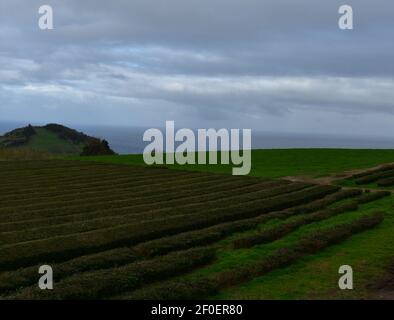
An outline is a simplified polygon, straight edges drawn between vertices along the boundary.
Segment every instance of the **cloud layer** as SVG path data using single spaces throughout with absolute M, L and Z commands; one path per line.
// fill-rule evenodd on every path
M 2 0 L 0 7 L 0 119 L 34 122 L 56 121 L 64 123 L 154 126 L 162 125 L 165 120 L 174 120 L 184 126 L 249 127 L 260 130 L 296 132 L 345 133 L 394 136 L 394 66 L 392 59 L 394 52 L 394 3 L 383 0 L 372 1 L 368 0 L 346 1 L 354 7 L 355 31 L 340 31 L 337 25 L 339 16 L 337 12 L 343 1 L 225 0 L 122 0 L 106 1 L 46 0 L 54 9 L 55 30 L 43 31 L 38 28 L 38 7 L 44 3 L 37 0 Z

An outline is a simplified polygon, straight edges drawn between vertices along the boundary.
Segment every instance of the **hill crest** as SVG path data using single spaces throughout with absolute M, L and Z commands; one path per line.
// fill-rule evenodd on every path
M 72 154 L 95 155 L 114 154 L 114 153 L 109 146 L 107 141 L 87 135 L 84 133 L 59 124 L 51 123 L 44 126 L 35 126 L 29 125 L 25 127 L 15 129 L 7 133 L 0 137 L 0 148 L 28 148 L 34 150 L 48 152 L 52 154 Z

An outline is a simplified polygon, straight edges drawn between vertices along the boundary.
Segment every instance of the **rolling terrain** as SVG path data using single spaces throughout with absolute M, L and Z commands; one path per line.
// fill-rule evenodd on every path
M 114 153 L 109 147 L 106 141 L 90 136 L 59 124 L 48 124 L 44 126 L 33 126 L 29 125 L 25 127 L 16 129 L 9 132 L 0 137 L 0 154 L 8 152 L 8 154 L 16 153 L 36 156 L 37 154 L 42 153 L 49 155 L 78 155 L 86 153 L 88 147 L 93 145 L 102 149 L 101 152 L 96 152 L 93 154 L 102 154 L 113 155 Z M 90 155 L 91 153 L 86 154 Z
M 394 163 L 380 166 L 367 170 L 362 171 L 349 176 L 346 179 L 339 181 L 340 184 L 346 186 L 355 186 L 367 188 L 393 190 L 394 188 Z
M 344 175 L 346 171 L 353 171 L 356 169 L 366 169 L 377 166 L 382 164 L 394 162 L 394 150 L 390 149 L 267 149 L 263 150 L 252 150 L 252 165 L 251 176 L 270 178 L 278 178 L 290 176 L 306 176 L 315 178 L 324 176 L 333 175 L 339 178 Z M 116 164 L 139 165 L 144 165 L 143 156 L 137 154 L 134 155 L 100 156 L 94 157 L 70 157 L 70 159 L 77 160 L 85 160 Z M 231 174 L 232 165 L 180 165 L 176 164 L 167 166 L 172 169 L 222 173 Z
M 393 196 L 388 191 L 364 192 L 358 188 L 342 188 L 336 185 L 325 185 L 257 177 L 236 177 L 218 173 L 172 170 L 165 168 L 80 161 L 43 160 L 39 161 L 0 161 L 0 295 L 2 299 L 118 299 L 269 298 L 273 299 L 294 298 L 368 298 L 377 292 L 368 289 L 371 282 L 382 278 L 388 265 L 393 262 L 392 248 L 394 241 Z M 352 264 L 358 279 L 355 290 L 343 292 L 337 288 L 338 269 L 341 264 Z M 50 264 L 54 269 L 55 290 L 40 291 L 37 286 L 39 265 Z

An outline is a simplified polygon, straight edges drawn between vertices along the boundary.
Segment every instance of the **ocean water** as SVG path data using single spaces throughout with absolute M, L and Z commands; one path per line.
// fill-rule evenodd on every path
M 252 138 L 252 149 L 259 149 L 299 148 L 355 148 L 394 149 L 394 139 L 387 138 L 329 135 L 279 133 L 266 133 L 253 131 Z M 147 143 L 143 141 L 142 137 L 146 128 L 140 128 L 132 127 L 128 128 L 122 127 L 96 126 L 86 126 L 76 125 L 71 127 L 90 135 L 107 140 L 113 150 L 120 154 L 133 154 L 142 153 Z M 25 123 L 20 123 L 0 122 L 0 135 L 15 128 L 28 125 Z
M 277 133 L 259 132 L 253 131 L 252 136 L 252 148 L 255 149 L 317 148 L 343 148 L 362 149 L 366 148 L 379 149 L 394 149 L 394 139 L 386 138 L 381 138 L 342 136 L 328 135 Z M 143 134 L 146 128 L 128 128 L 94 127 L 82 127 L 78 129 L 91 135 L 106 139 L 117 153 L 124 154 L 142 153 L 147 143 L 143 141 Z

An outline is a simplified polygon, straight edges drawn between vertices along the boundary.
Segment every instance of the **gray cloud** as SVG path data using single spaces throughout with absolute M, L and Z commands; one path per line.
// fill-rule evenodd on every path
M 286 0 L 162 0 L 69 1 L 49 0 L 44 2 L 53 6 L 55 15 L 55 31 L 40 31 L 37 25 L 39 7 L 43 2 L 36 0 L 2 0 L 0 6 L 0 110 L 3 120 L 131 125 L 159 125 L 169 118 L 189 126 L 245 126 L 263 130 L 367 133 L 393 136 L 394 105 L 393 20 L 394 3 L 383 0 L 347 0 L 355 9 L 355 31 L 340 31 L 337 26 L 337 10 L 344 1 Z M 361 128 L 359 124 L 369 123 L 376 127 Z

